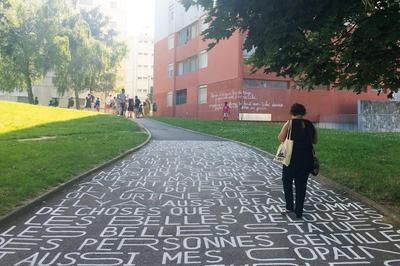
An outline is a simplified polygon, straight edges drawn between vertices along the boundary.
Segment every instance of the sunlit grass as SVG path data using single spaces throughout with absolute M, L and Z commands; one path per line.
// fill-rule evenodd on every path
M 147 136 L 136 124 L 120 117 L 51 107 L 44 107 L 4 102 L 0 102 L 0 121 L 2 132 L 0 136 L 0 216 L 11 210 L 27 199 L 37 196 L 52 187 L 92 168 L 96 165 L 115 157 L 119 154 L 144 142 Z M 52 139 L 40 140 L 29 140 L 38 138 L 51 135 Z
M 56 122 L 65 121 L 91 116 L 97 115 L 97 113 L 85 111 L 67 110 L 59 108 L 52 108 L 51 112 L 49 112 L 49 107 L 41 106 L 29 105 L 21 103 L 2 101 L 0 101 L 0 134 L 7 133 L 13 131 L 45 124 L 52 122 Z

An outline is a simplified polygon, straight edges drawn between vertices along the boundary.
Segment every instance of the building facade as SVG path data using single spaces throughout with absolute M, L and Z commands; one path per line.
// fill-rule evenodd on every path
M 224 40 L 207 52 L 208 42 L 202 40 L 201 32 L 209 26 L 204 22 L 205 12 L 197 7 L 192 7 L 186 11 L 177 0 L 156 0 L 154 86 L 154 99 L 158 106 L 158 115 L 204 119 L 222 119 L 222 108 L 226 101 L 231 108 L 230 119 L 239 119 L 245 117 L 250 117 L 254 114 L 263 114 L 263 119 L 274 121 L 283 121 L 287 119 L 290 106 L 296 102 L 304 104 L 308 112 L 307 117 L 314 121 L 319 121 L 320 116 L 340 114 L 357 114 L 357 100 L 386 100 L 386 94 L 378 96 L 376 92 L 372 90 L 360 95 L 347 91 L 341 91 L 328 87 L 319 87 L 310 92 L 298 89 L 292 80 L 271 74 L 265 74 L 262 70 L 252 74 L 249 66 L 244 63 L 251 52 L 242 52 L 244 38 L 243 34 L 235 33 L 229 40 Z
M 128 38 L 129 53 L 125 62 L 125 89 L 128 96 L 131 97 L 137 96 L 142 102 L 151 97 L 153 85 L 154 55 L 154 41 L 149 29 L 145 29 L 140 33 Z

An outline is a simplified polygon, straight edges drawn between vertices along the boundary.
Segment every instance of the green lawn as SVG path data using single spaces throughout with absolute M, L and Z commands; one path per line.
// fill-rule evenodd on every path
M 142 143 L 146 140 L 147 136 L 136 124 L 123 118 L 91 112 L 61 109 L 62 108 L 47 107 L 0 101 L 0 215 L 4 214 L 21 204 L 25 200 L 37 196 L 52 187 L 73 177 Z M 54 137 L 56 138 L 37 141 L 31 139 L 42 137 Z
M 362 133 L 337 130 L 319 129 L 319 142 L 316 146 L 316 151 L 321 163 L 321 174 L 334 180 L 364 195 L 381 203 L 398 207 L 400 200 L 400 167 L 397 159 L 400 153 L 400 133 Z M 281 128 L 281 124 L 228 121 L 203 121 L 156 117 L 157 120 L 178 126 L 243 142 L 257 147 L 271 153 L 275 153 L 278 145 L 277 136 Z

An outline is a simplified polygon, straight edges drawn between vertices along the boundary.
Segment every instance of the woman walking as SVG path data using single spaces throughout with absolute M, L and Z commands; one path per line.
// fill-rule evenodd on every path
M 312 122 L 303 118 L 306 113 L 305 107 L 302 104 L 296 103 L 292 105 L 290 110 L 291 118 L 282 128 L 278 138 L 281 143 L 285 141 L 289 129 L 291 126 L 291 139 L 294 141 L 292 154 L 289 166 L 283 166 L 282 180 L 286 203 L 286 208 L 285 213 L 294 211 L 297 218 L 302 218 L 305 197 L 308 177 L 312 169 L 313 159 L 313 144 L 317 144 L 317 132 Z M 293 180 L 295 185 L 295 205 L 293 201 Z

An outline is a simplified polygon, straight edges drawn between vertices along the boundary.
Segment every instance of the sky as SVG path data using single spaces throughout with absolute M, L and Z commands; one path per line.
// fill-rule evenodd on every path
M 154 30 L 154 26 L 155 0 L 127 0 L 128 7 L 129 13 L 128 11 L 127 26 L 127 31 L 128 35 L 132 35 L 136 33 L 146 26 L 150 27 L 151 32 L 155 31 Z

